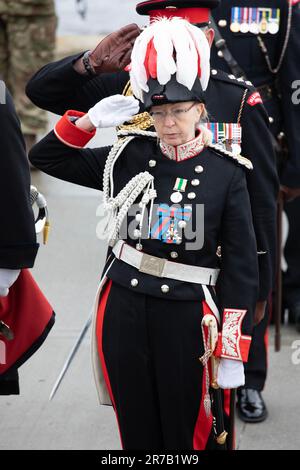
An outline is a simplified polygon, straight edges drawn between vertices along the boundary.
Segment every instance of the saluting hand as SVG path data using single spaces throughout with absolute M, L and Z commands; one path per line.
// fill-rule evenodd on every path
M 132 96 L 128 97 L 121 95 L 114 95 L 100 101 L 93 107 L 88 111 L 88 115 L 91 122 L 93 126 L 98 128 L 113 127 L 120 125 L 126 121 L 129 121 L 133 116 L 139 112 L 139 101 Z
M 135 40 L 141 32 L 140 28 L 135 24 L 129 24 L 105 37 L 90 54 L 90 62 L 97 74 L 102 73 L 121 71 L 129 64 L 132 50 Z

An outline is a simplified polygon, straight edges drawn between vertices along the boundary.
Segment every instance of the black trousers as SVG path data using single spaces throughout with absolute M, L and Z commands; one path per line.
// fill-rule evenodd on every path
M 103 290 L 99 305 L 97 321 L 97 336 L 99 356 L 103 367 L 107 374 L 106 380 L 117 418 L 123 448 L 127 450 L 200 450 L 211 445 L 211 417 L 206 417 L 203 405 L 203 388 L 205 376 L 199 357 L 203 356 L 204 350 L 201 328 L 202 312 L 202 302 L 161 299 L 138 293 L 109 281 Z
M 286 203 L 284 209 L 288 217 L 289 229 L 288 237 L 284 249 L 285 258 L 288 265 L 288 269 L 283 275 L 283 296 L 284 306 L 289 308 L 298 303 L 300 303 L 300 236 L 299 238 L 300 230 L 300 196 L 296 199 Z
M 268 302 L 265 315 L 261 322 L 253 328 L 252 339 L 249 353 L 248 362 L 244 364 L 245 372 L 245 387 L 261 391 L 264 389 L 267 376 L 268 356 L 268 327 L 270 320 L 271 313 L 269 304 Z

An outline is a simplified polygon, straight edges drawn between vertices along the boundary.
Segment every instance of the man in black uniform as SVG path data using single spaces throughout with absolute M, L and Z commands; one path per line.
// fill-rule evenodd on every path
M 256 314 L 256 322 L 260 321 L 264 314 L 267 297 L 272 285 L 272 266 L 275 249 L 274 239 L 276 215 L 276 201 L 278 189 L 274 155 L 271 142 L 266 111 L 260 102 L 255 100 L 256 92 L 250 82 L 239 81 L 213 68 L 206 96 L 209 118 L 214 124 L 211 128 L 214 132 L 215 142 L 224 142 L 226 147 L 241 146 L 241 154 L 253 161 L 254 171 L 246 177 L 250 196 L 257 243 L 260 274 L 260 286 Z M 130 94 L 128 83 L 128 73 L 123 70 L 129 61 L 132 44 L 139 32 L 136 25 L 130 25 L 104 39 L 92 52 L 69 57 L 44 67 L 34 75 L 27 86 L 27 94 L 36 105 L 61 115 L 68 109 L 76 109 L 86 112 L 100 99 L 118 93 Z M 187 17 L 193 22 L 204 28 L 209 42 L 213 40 L 213 32 L 208 27 L 210 10 L 219 4 L 219 0 L 208 0 L 172 1 L 148 1 L 138 4 L 137 9 L 138 13 L 152 16 L 171 15 Z M 131 125 L 145 129 L 152 125 L 149 116 L 141 115 L 141 119 L 136 119 Z M 242 137 L 239 135 L 242 128 Z
M 299 133 L 300 115 L 295 86 L 300 76 L 300 64 L 297 58 L 300 51 L 300 0 L 266 0 L 259 2 L 250 0 L 244 1 L 230 1 L 224 0 L 213 14 L 217 26 L 230 52 L 240 68 L 242 74 L 258 88 L 257 100 L 262 100 L 267 110 L 273 135 L 278 142 L 285 136 L 289 155 L 285 161 L 280 161 L 280 173 L 282 188 L 287 200 L 295 198 L 300 195 L 300 138 Z M 267 363 L 265 338 L 268 323 L 266 318 L 254 331 L 249 360 L 246 366 L 246 388 L 239 391 L 238 411 L 241 418 L 248 422 L 262 421 L 266 416 L 265 406 L 260 393 L 265 386 Z M 285 257 L 289 268 L 284 275 L 284 303 L 289 309 L 290 318 L 300 327 L 300 248 L 298 235 L 300 228 L 299 224 L 300 198 L 286 203 L 285 209 L 289 219 L 290 231 L 285 250 Z M 228 73 L 233 73 L 225 58 L 227 54 L 213 46 L 212 53 L 212 64 Z
M 47 308 L 46 323 L 43 325 L 44 315 L 42 311 L 35 311 L 35 316 L 39 313 L 41 317 L 35 321 L 40 324 L 43 334 L 36 336 L 33 342 L 24 338 L 29 328 L 35 331 L 36 325 L 33 319 L 31 324 L 25 324 L 28 319 L 26 307 L 16 315 L 11 306 L 15 309 L 18 294 L 25 279 L 25 275 L 21 270 L 33 267 L 39 245 L 36 241 L 35 225 L 33 212 L 30 202 L 30 175 L 24 140 L 21 132 L 19 119 L 16 114 L 12 99 L 4 83 L 0 81 L 0 122 L 1 126 L 0 141 L 1 154 L 0 163 L 1 220 L 0 243 L 0 337 L 1 347 L 6 346 L 8 362 L 0 361 L 0 395 L 19 394 L 18 372 L 17 368 L 33 353 L 45 338 L 54 322 L 53 312 Z M 19 326 L 18 330 L 9 328 L 12 320 L 15 326 L 20 313 L 24 319 L 24 323 Z M 45 306 L 44 299 L 41 293 L 34 286 L 34 292 L 38 292 L 38 297 Z M 26 286 L 33 285 L 30 277 L 26 273 Z M 22 345 L 22 353 L 17 349 L 19 340 Z M 14 349 L 14 360 L 9 352 Z M 15 298 L 10 301 L 11 294 Z M 28 291 L 25 296 L 31 296 Z M 10 338 L 13 334 L 15 339 Z M 40 305 L 36 305 L 37 310 Z M 20 332 L 21 342 L 19 337 Z

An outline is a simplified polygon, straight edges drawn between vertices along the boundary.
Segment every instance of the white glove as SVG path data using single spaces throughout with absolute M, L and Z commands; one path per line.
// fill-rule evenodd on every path
M 20 270 L 6 269 L 4 269 L 0 268 L 0 297 L 3 296 L 7 296 L 9 292 L 9 289 L 14 283 L 17 279 L 20 273 Z
M 244 366 L 242 361 L 238 360 L 233 360 L 229 359 L 221 358 L 218 368 L 217 377 L 217 382 L 220 388 L 225 389 L 237 388 L 244 385 L 245 383 Z
M 103 128 L 108 127 L 115 127 L 129 120 L 136 114 L 139 112 L 139 101 L 132 96 L 128 97 L 121 95 L 114 95 L 110 97 L 105 98 L 100 101 L 93 107 L 89 109 L 88 114 L 90 120 L 95 127 L 99 127 Z

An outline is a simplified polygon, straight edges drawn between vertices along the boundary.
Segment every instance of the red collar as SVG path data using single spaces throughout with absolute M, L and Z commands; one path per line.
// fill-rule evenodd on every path
M 176 146 L 164 143 L 163 141 L 160 141 L 160 147 L 163 154 L 170 159 L 179 162 L 193 157 L 201 153 L 204 147 L 201 131 L 193 140 L 183 144 Z

